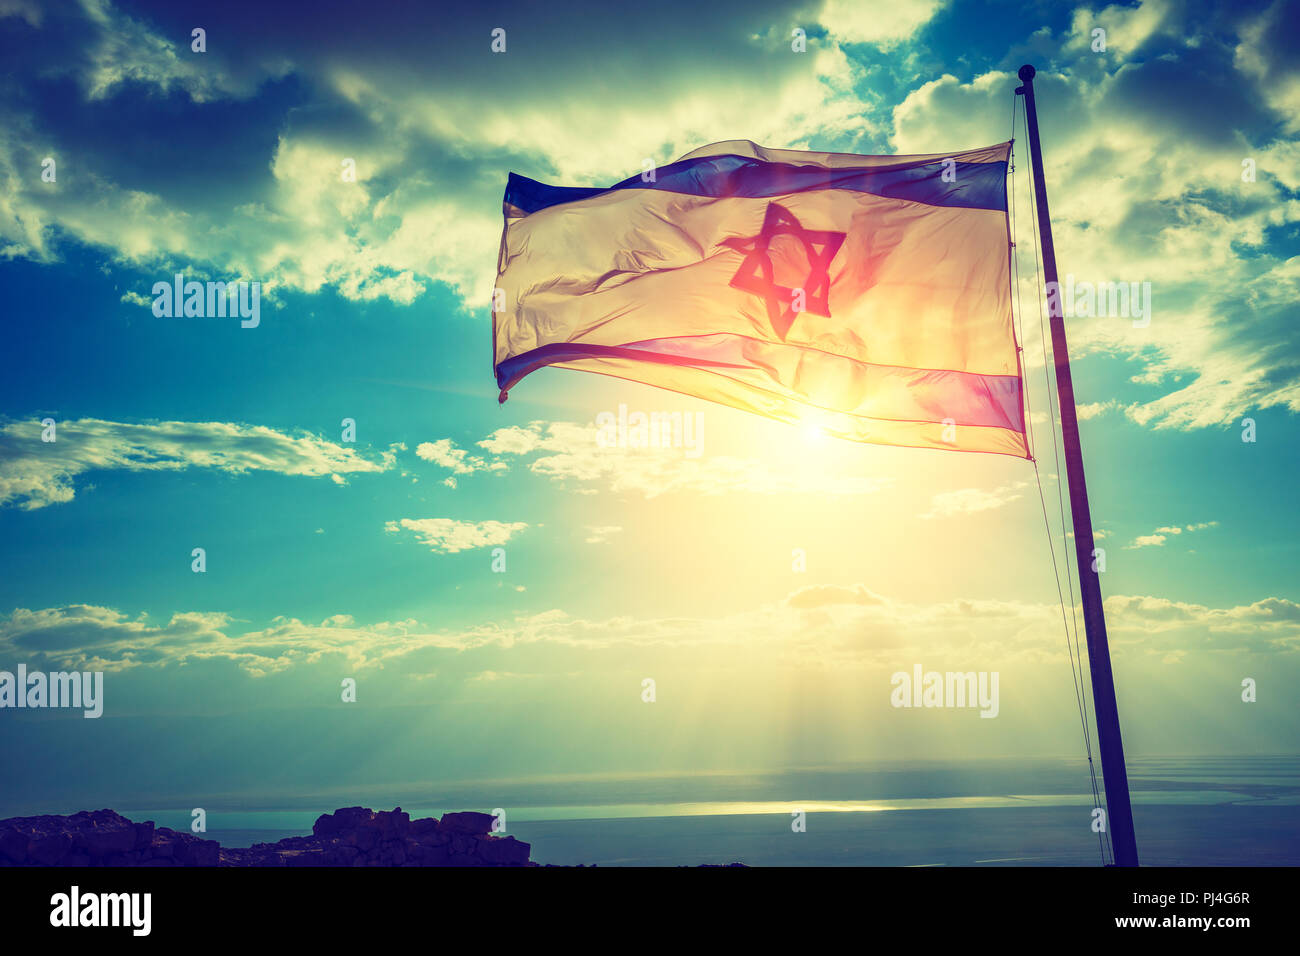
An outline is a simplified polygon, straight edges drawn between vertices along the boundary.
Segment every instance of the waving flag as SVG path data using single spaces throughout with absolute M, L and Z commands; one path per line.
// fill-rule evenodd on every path
M 507 188 L 493 327 L 494 367 L 502 401 L 519 380 L 542 365 L 584 370 L 646 383 L 790 422 L 809 422 L 838 437 L 873 443 L 1027 455 L 1019 357 L 1011 316 L 1006 184 L 1009 143 L 948 155 L 874 156 L 767 149 L 743 140 L 704 146 L 670 165 L 603 189 L 550 186 L 511 173 Z

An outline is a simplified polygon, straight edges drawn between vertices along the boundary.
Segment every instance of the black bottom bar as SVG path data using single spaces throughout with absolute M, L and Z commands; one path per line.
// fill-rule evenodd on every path
M 166 941 L 225 940 L 337 944 L 352 939 L 397 946 L 404 940 L 456 941 L 456 949 L 552 945 L 595 934 L 609 945 L 708 939 L 767 938 L 777 929 L 807 941 L 850 931 L 864 945 L 895 939 L 921 945 L 951 939 L 994 951 L 1049 939 L 1078 940 L 1101 936 L 1170 941 L 1197 936 L 1231 948 L 1261 929 L 1279 932 L 1289 923 L 1294 869 L 1235 868 L 1105 869 L 804 869 L 684 868 L 655 870 L 614 868 L 396 869 L 112 869 L 36 868 L 0 870 L 0 926 L 7 945 L 27 938 L 134 941 L 132 927 L 53 927 L 54 898 L 76 886 L 83 905 L 88 894 L 149 893 L 149 938 Z

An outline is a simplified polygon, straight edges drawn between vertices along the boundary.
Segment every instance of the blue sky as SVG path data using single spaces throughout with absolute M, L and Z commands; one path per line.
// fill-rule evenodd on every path
M 1295 332 L 1300 163 L 1296 4 L 1149 2 L 1111 6 L 942 2 L 693 4 L 690 18 L 596 5 L 483 5 L 463 14 L 417 6 L 326 4 L 311 15 L 254 4 L 81 3 L 55 6 L 0 0 L 0 286 L 5 306 L 0 428 L 0 665 L 106 670 L 105 717 L 0 712 L 0 738 L 33 769 L 3 801 L 33 809 L 115 793 L 269 792 L 432 779 L 780 767 L 884 757 L 1079 753 L 1079 730 L 1033 466 L 1014 459 L 816 441 L 788 426 L 618 380 L 543 369 L 496 403 L 488 311 L 508 172 L 571 186 L 609 184 L 709 142 L 739 137 L 775 147 L 891 153 L 968 149 L 1010 139 L 1015 68 L 1034 62 L 1060 271 L 1083 280 L 1152 283 L 1152 322 L 1080 317 L 1069 324 L 1093 512 L 1108 557 L 1104 581 L 1126 741 L 1134 753 L 1293 752 L 1300 615 L 1294 497 L 1300 358 Z M 890 709 L 889 673 L 925 666 L 1002 672 L 1000 719 Z M 591 425 L 617 407 L 703 413 L 702 456 L 597 449 Z M 262 322 L 153 316 L 151 288 L 175 275 L 263 282 Z M 1057 509 L 1033 284 L 1025 160 L 1015 131 L 1025 357 L 1049 514 Z M 342 678 L 358 679 L 358 704 L 339 701 Z M 1239 700 L 1246 677 L 1261 682 L 1256 705 Z M 507 29 L 507 52 L 490 52 L 492 28 Z M 206 549 L 207 572 L 191 572 L 192 548 Z M 40 441 L 43 418 L 57 421 L 57 442 Z M 790 49 L 794 27 L 807 31 L 807 53 Z M 191 51 L 192 28 L 206 29 L 206 52 Z M 644 677 L 659 686 L 653 706 L 640 699 Z

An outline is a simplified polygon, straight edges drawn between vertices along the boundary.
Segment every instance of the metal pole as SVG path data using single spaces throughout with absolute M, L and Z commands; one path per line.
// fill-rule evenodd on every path
M 1023 65 L 1018 74 L 1023 84 L 1016 92 L 1024 95 L 1045 277 L 1062 434 L 1095 711 L 1097 731 L 1107 805 L 1108 824 L 1116 866 L 1138 866 L 1138 859 L 1116 697 L 1109 653 L 1099 576 L 1094 567 L 1094 537 L 1087 494 L 1074 396 L 1041 155 L 1033 85 L 1035 70 L 1032 65 Z

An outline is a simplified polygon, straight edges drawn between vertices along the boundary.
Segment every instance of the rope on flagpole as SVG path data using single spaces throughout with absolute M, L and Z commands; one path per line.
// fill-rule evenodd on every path
M 1098 784 L 1089 727 L 1081 652 L 1078 645 L 1078 628 L 1069 558 L 1069 545 L 1066 539 L 1063 502 L 1061 495 L 1059 451 L 1051 384 L 1044 333 L 1043 297 L 1039 295 L 1039 324 L 1043 353 L 1044 375 L 1048 398 L 1048 420 L 1057 472 L 1057 484 L 1063 549 L 1065 553 L 1070 596 L 1070 620 L 1066 615 L 1065 595 L 1062 590 L 1053 533 L 1047 510 L 1033 434 L 1032 410 L 1027 382 L 1024 391 L 1030 459 L 1033 465 L 1061 612 L 1077 705 L 1088 763 L 1094 807 L 1103 803 Z M 1015 317 L 1019 341 L 1026 341 L 1023 332 L 1023 305 L 1021 299 L 1018 246 L 1014 240 L 1016 236 L 1015 163 L 1014 156 L 1016 111 L 1018 96 L 1013 93 L 1011 123 L 1010 213 L 1012 241 L 1011 263 L 1015 290 Z M 1098 833 L 1102 865 L 1106 865 L 1110 834 L 1104 830 Z M 1036 292 L 1041 286 L 1038 258 L 1038 242 L 1036 218 L 1030 215 L 1034 224 Z M 1031 191 L 1030 198 L 1032 213 L 1034 200 Z

